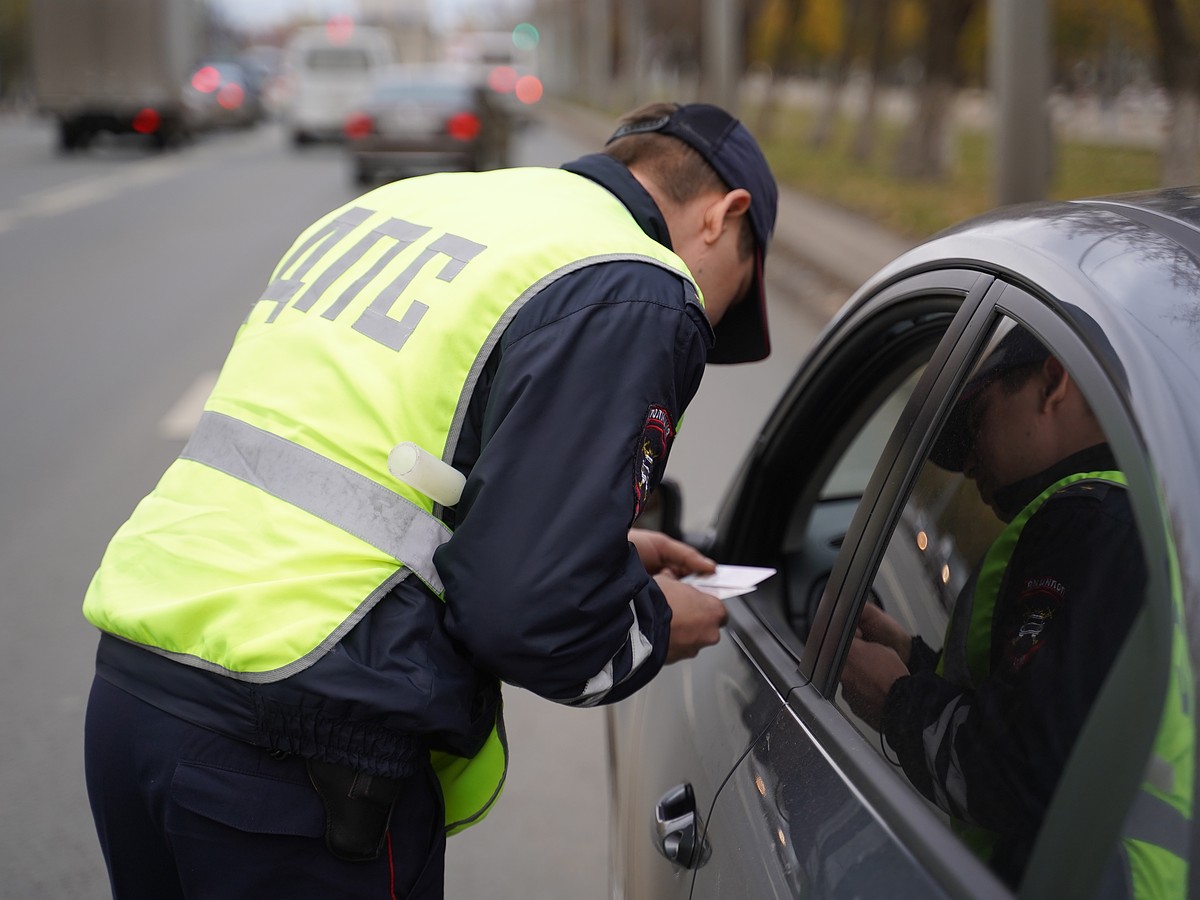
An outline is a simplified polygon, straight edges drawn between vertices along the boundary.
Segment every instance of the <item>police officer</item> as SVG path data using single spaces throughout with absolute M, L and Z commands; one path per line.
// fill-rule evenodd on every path
M 1019 884 L 1048 805 L 1085 718 L 1139 610 L 1148 575 L 1125 481 L 1097 420 L 1070 373 L 1030 332 L 1016 325 L 1004 337 L 968 383 L 931 455 L 935 464 L 973 479 L 982 499 L 1006 525 L 955 603 L 943 648 L 936 652 L 873 604 L 866 604 L 841 677 L 845 695 L 854 712 L 884 734 L 911 784 L 950 815 L 958 833 L 1014 890 Z M 1125 825 L 1125 837 L 1106 874 L 1106 896 L 1183 897 L 1190 794 L 1190 748 L 1176 740 L 1192 730 L 1179 725 L 1188 705 L 1173 695 L 1156 745 L 1153 771 Z
M 445 836 L 482 819 L 502 789 L 507 761 L 499 683 L 518 685 L 556 702 L 582 707 L 621 700 L 648 682 L 661 668 L 718 641 L 722 604 L 677 579 L 714 564 L 682 543 L 630 528 L 661 478 L 683 412 L 696 391 L 706 362 L 756 361 L 769 353 L 762 272 L 776 214 L 777 188 L 760 149 L 743 125 L 713 105 L 654 104 L 627 116 L 604 150 L 564 166 L 432 175 L 383 186 L 326 215 L 298 237 L 247 314 L 192 439 L 112 540 L 84 600 L 84 614 L 101 632 L 84 740 L 89 796 L 114 895 L 121 898 L 441 897 Z

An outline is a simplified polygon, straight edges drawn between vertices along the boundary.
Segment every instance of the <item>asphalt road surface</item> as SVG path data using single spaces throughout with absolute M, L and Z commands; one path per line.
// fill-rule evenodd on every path
M 0 748 L 0 897 L 102 898 L 108 889 L 87 805 L 82 773 L 82 722 L 97 635 L 79 613 L 84 590 L 112 533 L 180 450 L 239 323 L 260 294 L 275 263 L 303 226 L 357 194 L 340 147 L 293 150 L 276 127 L 211 135 L 180 151 L 155 156 L 136 143 L 107 141 L 82 156 L 58 156 L 49 124 L 29 117 L 0 118 L 0 381 L 0 608 L 0 706 L 5 720 Z M 449 842 L 447 896 L 453 898 L 599 898 L 607 896 L 607 796 L 602 712 L 569 710 L 509 689 L 508 703 L 512 761 L 507 790 L 486 822 Z M 803 267 L 781 259 L 771 265 L 775 354 L 765 363 L 710 371 L 677 441 L 668 473 L 685 487 L 687 527 L 701 529 L 715 510 L 722 487 L 823 320 L 831 295 L 840 292 Z M 518 136 L 514 163 L 554 165 L 591 149 L 550 122 L 534 122 Z

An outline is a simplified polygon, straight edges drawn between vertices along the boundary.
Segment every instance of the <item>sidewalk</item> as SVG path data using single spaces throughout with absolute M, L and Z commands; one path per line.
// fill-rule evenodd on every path
M 851 289 L 857 287 L 884 265 L 915 244 L 912 240 L 898 235 L 868 218 L 800 192 L 781 184 L 773 250 L 780 250 L 802 261 L 830 279 Z M 600 147 L 615 126 L 607 116 L 554 98 L 546 97 L 538 105 L 538 114 L 554 120 L 557 124 L 578 134 L 594 146 Z

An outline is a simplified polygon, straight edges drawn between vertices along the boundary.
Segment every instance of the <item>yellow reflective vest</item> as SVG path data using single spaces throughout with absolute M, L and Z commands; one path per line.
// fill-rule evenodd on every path
M 675 272 L 695 285 L 682 260 L 642 231 L 625 207 L 606 188 L 564 170 L 527 168 L 466 175 L 435 175 L 386 185 L 325 216 L 300 235 L 241 327 L 199 423 L 180 457 L 114 536 L 85 597 L 84 614 L 97 628 L 174 660 L 249 682 L 275 682 L 308 667 L 330 649 L 397 583 L 413 574 L 443 597 L 432 553 L 451 536 L 438 504 L 390 475 L 387 456 L 399 442 L 412 442 L 449 464 L 477 378 L 505 328 L 526 301 L 552 281 L 585 266 L 612 260 L 642 260 Z M 481 752 L 471 759 L 435 753 L 451 832 L 481 819 L 502 786 L 507 756 L 499 721 Z M 529 197 L 556 197 L 552 210 Z

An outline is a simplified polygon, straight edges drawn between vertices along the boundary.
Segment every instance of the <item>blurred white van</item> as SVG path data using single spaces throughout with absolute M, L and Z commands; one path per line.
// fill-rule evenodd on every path
M 317 140 L 342 140 L 345 118 L 362 103 L 378 70 L 394 62 L 394 50 L 389 35 L 382 29 L 336 20 L 324 26 L 308 26 L 297 30 L 286 46 L 284 57 L 287 85 L 283 120 L 294 144 L 301 145 Z

